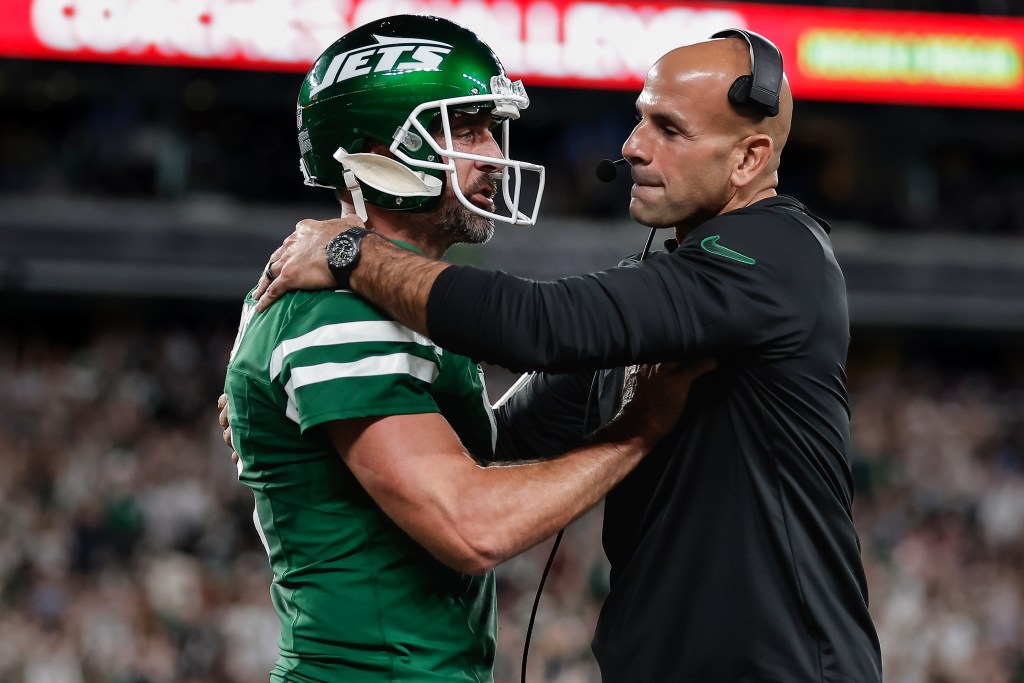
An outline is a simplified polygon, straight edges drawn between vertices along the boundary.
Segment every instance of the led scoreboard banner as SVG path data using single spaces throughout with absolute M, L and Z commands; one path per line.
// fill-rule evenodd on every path
M 377 18 L 398 13 L 427 13 L 446 17 L 473 29 L 496 50 L 510 73 L 531 85 L 638 90 L 648 67 L 670 48 L 704 39 L 722 28 L 746 28 L 767 36 L 781 48 L 795 97 L 807 99 L 1015 109 L 1024 109 L 1024 20 L 1015 18 L 733 3 L 601 2 L 557 0 L 0 0 L 0 56 L 12 57 L 304 72 L 325 46 L 350 29 Z

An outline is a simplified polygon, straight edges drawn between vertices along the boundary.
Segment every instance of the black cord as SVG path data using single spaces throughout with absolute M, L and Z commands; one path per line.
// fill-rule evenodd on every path
M 554 559 L 565 530 L 561 529 L 557 534 L 539 583 L 532 609 L 524 644 L 521 673 L 521 683 L 526 683 L 526 677 L 528 654 L 539 604 L 543 589 L 550 570 L 553 564 Z
M 540 599 L 557 551 L 564 534 L 565 529 L 561 529 L 557 534 L 541 577 L 532 607 L 524 644 L 521 671 L 521 683 L 526 683 L 526 678 L 528 655 Z M 597 384 L 599 373 L 595 371 L 588 394 L 583 420 L 582 428 L 583 434 L 587 433 L 591 406 Z M 653 239 L 653 229 L 650 237 Z M 648 249 L 650 244 L 649 240 Z
M 657 228 L 652 228 L 649 235 L 648 239 L 639 260 L 643 262 L 648 255 L 653 242 Z

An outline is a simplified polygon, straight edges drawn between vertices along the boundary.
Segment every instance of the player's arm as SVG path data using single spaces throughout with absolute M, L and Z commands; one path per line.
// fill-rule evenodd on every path
M 595 372 L 570 374 L 535 373 L 528 376 L 518 390 L 503 399 L 493 410 L 498 434 L 493 463 L 513 464 L 527 461 L 548 459 L 582 444 L 585 436 L 597 428 L 600 423 L 595 393 L 591 389 Z M 222 439 L 231 452 L 232 461 L 237 466 L 240 458 L 234 449 L 229 418 L 228 400 L 226 394 L 221 394 L 217 402 L 219 424 L 222 430 Z
M 657 375 L 644 377 L 645 385 L 611 423 L 599 430 L 586 444 L 554 459 L 519 465 L 481 467 L 470 457 L 447 422 L 437 413 L 340 420 L 325 424 L 333 443 L 348 467 L 380 507 L 407 533 L 446 565 L 465 573 L 481 573 L 551 536 L 598 502 L 616 484 L 672 429 L 683 409 L 690 384 L 714 364 L 707 362 L 686 368 L 662 366 Z

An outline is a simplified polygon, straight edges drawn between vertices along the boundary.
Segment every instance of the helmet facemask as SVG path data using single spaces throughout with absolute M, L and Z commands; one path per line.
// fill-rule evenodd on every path
M 333 155 L 354 178 L 379 191 L 397 197 L 438 197 L 443 189 L 443 182 L 429 171 L 450 173 L 454 194 L 461 204 L 474 213 L 496 221 L 519 225 L 535 225 L 544 189 L 545 171 L 543 166 L 509 158 L 509 121 L 519 118 L 520 110 L 528 108 L 529 100 L 521 81 L 512 82 L 505 76 L 498 75 L 491 78 L 491 94 L 462 96 L 425 102 L 414 108 L 404 122 L 395 132 L 389 150 L 397 159 L 370 153 L 349 153 L 341 147 Z M 454 150 L 451 128 L 452 112 L 488 110 L 500 124 L 502 157 L 493 157 Z M 483 209 L 472 203 L 462 192 L 456 158 L 492 165 L 502 170 L 491 175 L 498 181 L 509 216 Z M 524 171 L 538 173 L 537 194 L 529 214 L 520 210 Z M 353 190 L 353 183 L 346 183 L 359 213 L 363 201 L 357 185 Z M 424 124 L 427 119 L 439 122 L 440 143 Z M 434 154 L 424 154 L 423 144 L 427 144 Z M 431 110 L 437 110 L 437 115 L 430 116 Z

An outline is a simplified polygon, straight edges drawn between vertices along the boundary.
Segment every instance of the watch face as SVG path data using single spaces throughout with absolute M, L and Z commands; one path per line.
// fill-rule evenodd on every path
M 330 266 L 337 268 L 344 268 L 348 266 L 353 262 L 358 252 L 357 243 L 349 236 L 343 234 L 331 242 L 330 249 Z

